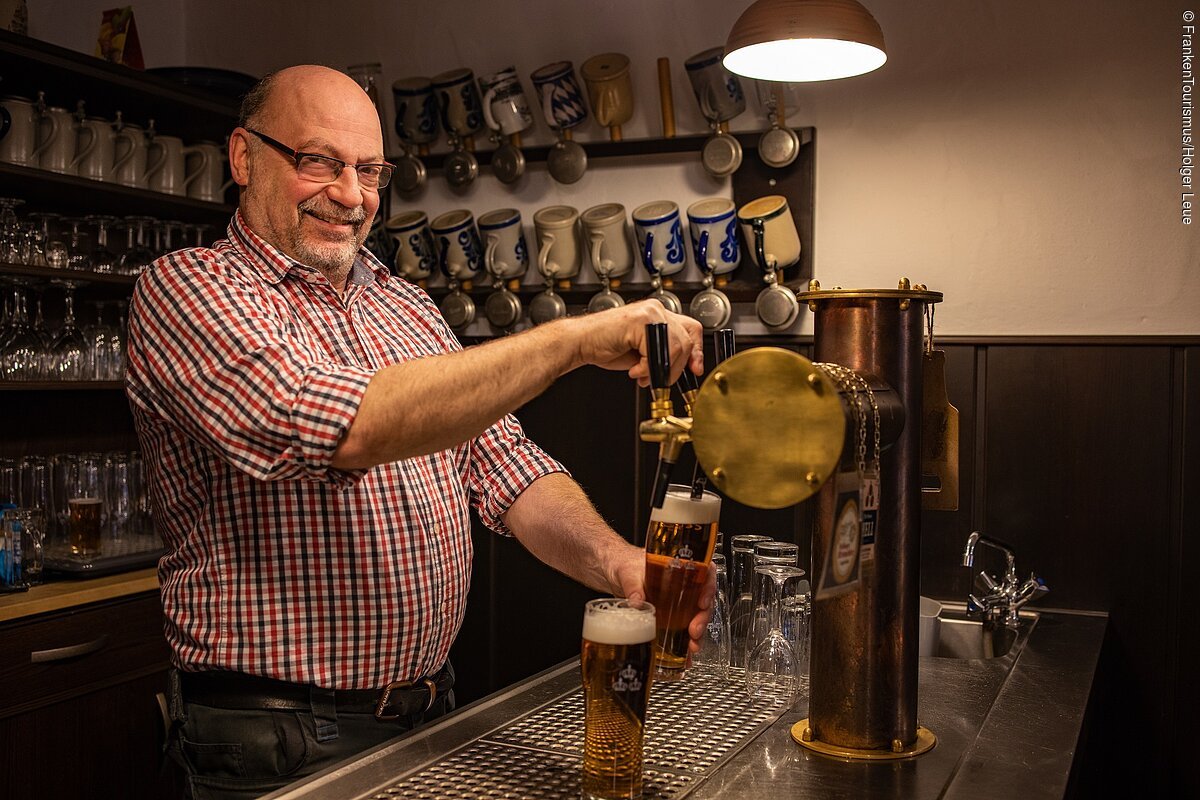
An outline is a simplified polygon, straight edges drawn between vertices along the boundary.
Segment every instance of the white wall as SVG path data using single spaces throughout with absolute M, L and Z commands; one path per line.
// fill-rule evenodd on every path
M 875 74 L 802 88 L 802 104 L 790 123 L 818 127 L 815 256 L 817 277 L 826 285 L 892 287 L 901 274 L 946 293 L 936 318 L 944 334 L 1200 334 L 1200 216 L 1191 227 L 1180 224 L 1180 140 L 1181 16 L 1189 0 L 1061 0 L 1049 4 L 1003 0 L 865 0 L 885 31 L 890 61 Z M 148 65 L 183 63 L 223 67 L 253 73 L 311 60 L 337 66 L 378 59 L 386 80 L 470 65 L 480 75 L 513 63 L 525 78 L 541 64 L 616 50 L 631 56 L 639 106 L 626 138 L 659 134 L 655 57 L 671 57 L 680 133 L 704 131 L 681 64 L 688 55 L 720 43 L 747 2 L 716 0 L 496 0 L 492 2 L 352 0 L 339 4 L 229 0 L 158 0 L 135 5 Z M 560 187 L 537 169 L 513 191 L 485 175 L 464 193 L 453 194 L 439 178 L 415 203 L 432 215 L 460 205 L 480 212 L 515 204 L 528 219 L 542 205 L 563 201 L 579 208 L 614 199 L 630 208 L 661 196 L 685 204 L 707 194 L 729 194 L 728 186 L 711 181 L 693 159 L 676 159 L 660 166 L 599 164 L 574 186 Z M 733 125 L 736 130 L 761 130 L 766 121 L 754 103 Z M 44 37 L 33 0 L 30 32 Z M 601 139 L 600 128 L 589 122 L 580 138 Z M 550 141 L 541 123 L 532 143 Z M 806 312 L 796 330 L 812 330 Z
M 134 8 L 134 17 L 146 67 L 175 66 L 188 64 L 183 48 L 185 41 L 185 0 L 151 0 L 144 2 L 113 0 L 26 0 L 29 14 L 29 36 L 84 53 L 94 54 L 103 11 L 131 4 Z

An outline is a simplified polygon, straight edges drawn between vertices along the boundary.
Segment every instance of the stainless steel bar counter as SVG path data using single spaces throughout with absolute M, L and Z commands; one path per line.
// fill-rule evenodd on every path
M 803 700 L 791 709 L 748 704 L 744 691 L 727 681 L 699 674 L 677 684 L 656 684 L 652 692 L 646 735 L 646 798 L 947 798 L 951 800 L 982 797 L 1061 798 L 1066 788 L 1108 618 L 1103 613 L 1038 612 L 1026 614 L 1020 631 L 1005 655 L 992 658 L 922 657 L 919 678 L 919 723 L 937 735 L 937 746 L 925 755 L 903 761 L 851 762 L 804 750 L 791 738 L 791 727 L 808 713 Z M 276 798 L 578 798 L 583 722 L 578 661 L 568 662 L 464 708 L 431 725 L 269 796 Z

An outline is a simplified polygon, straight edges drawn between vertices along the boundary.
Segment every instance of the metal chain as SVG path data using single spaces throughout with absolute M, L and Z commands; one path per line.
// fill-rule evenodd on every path
M 927 334 L 925 344 L 925 355 L 931 355 L 934 350 L 934 325 L 935 303 L 927 303 L 925 307 L 925 315 L 927 326 Z
M 857 427 L 857 438 L 856 467 L 860 477 L 870 473 L 878 475 L 881 449 L 880 416 L 879 408 L 872 389 L 866 380 L 857 372 L 838 364 L 821 362 L 815 362 L 814 366 L 826 374 L 838 387 L 841 392 L 848 394 L 852 413 Z M 868 470 L 866 435 L 867 418 L 862 398 L 864 394 L 872 411 L 873 437 L 872 457 Z

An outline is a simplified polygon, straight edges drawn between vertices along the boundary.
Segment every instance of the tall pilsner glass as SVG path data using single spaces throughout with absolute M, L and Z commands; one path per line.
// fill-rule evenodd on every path
M 688 658 L 689 635 L 688 626 L 699 610 L 699 600 L 706 586 L 709 566 L 716 542 L 721 501 L 718 495 L 708 492 L 693 500 L 690 487 L 672 484 L 661 507 L 652 511 L 646 542 L 646 569 L 645 582 L 647 598 L 656 608 L 657 625 L 656 640 L 656 680 L 673 681 L 682 679 Z
M 586 604 L 582 631 L 581 666 L 585 705 L 585 737 L 582 796 L 591 800 L 630 800 L 642 797 L 643 740 L 645 716 L 651 686 L 654 656 L 655 610 L 651 604 L 614 598 L 591 600 Z

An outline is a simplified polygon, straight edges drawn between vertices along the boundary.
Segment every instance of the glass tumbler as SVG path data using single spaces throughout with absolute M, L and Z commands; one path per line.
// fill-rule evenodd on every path
M 753 608 L 752 583 L 754 564 L 754 545 L 759 542 L 771 541 L 770 537 L 759 535 L 738 535 L 732 537 L 730 541 L 731 562 L 730 567 L 730 601 L 731 605 L 729 615 L 730 637 L 730 662 L 732 667 L 743 667 L 745 663 L 747 633 L 750 614 Z
M 798 681 L 798 659 L 795 650 L 784 629 L 784 608 L 793 602 L 804 574 L 799 568 L 784 566 L 763 566 L 755 568 L 754 587 L 754 607 L 751 617 L 750 633 L 752 644 L 747 651 L 745 676 L 747 692 L 752 702 L 766 701 L 791 706 L 796 697 Z
M 725 556 L 717 551 L 712 558 L 712 567 L 716 576 L 717 592 L 712 609 L 712 615 L 707 627 L 706 636 L 701 640 L 700 649 L 693 657 L 693 666 L 698 671 L 715 675 L 723 679 L 727 678 L 729 665 L 728 582 Z

